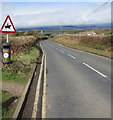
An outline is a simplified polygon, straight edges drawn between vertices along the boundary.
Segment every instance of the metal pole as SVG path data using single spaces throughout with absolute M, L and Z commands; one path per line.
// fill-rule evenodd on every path
M 7 35 L 7 44 L 9 42 L 8 37 L 8 32 Z
M 61 35 L 63 33 L 62 26 L 61 27 Z
M 61 25 L 61 36 L 62 34 L 62 23 Z

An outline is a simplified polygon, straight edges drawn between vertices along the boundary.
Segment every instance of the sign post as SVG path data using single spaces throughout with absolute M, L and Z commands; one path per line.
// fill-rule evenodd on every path
M 8 37 L 8 32 L 7 35 L 7 44 L 9 42 Z
M 11 62 L 10 57 L 11 59 L 10 49 L 10 45 L 8 35 L 8 33 L 15 33 L 16 31 L 16 30 L 11 19 L 9 15 L 8 15 L 5 20 L 1 28 L 0 32 L 2 33 L 6 33 L 6 43 L 3 43 L 3 63 L 10 63 Z

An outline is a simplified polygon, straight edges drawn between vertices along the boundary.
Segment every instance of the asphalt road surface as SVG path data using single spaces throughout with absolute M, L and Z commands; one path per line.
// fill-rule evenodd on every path
M 85 52 L 69 48 L 56 43 L 51 41 L 52 40 L 46 40 L 41 42 L 43 48 L 45 52 L 47 59 L 47 107 L 46 111 L 47 115 L 46 117 L 49 118 L 110 118 L 111 116 L 111 60 L 100 56 L 95 55 Z

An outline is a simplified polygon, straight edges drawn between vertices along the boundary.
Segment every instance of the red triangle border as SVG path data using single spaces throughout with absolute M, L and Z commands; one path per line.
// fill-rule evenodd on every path
M 2 33 L 16 33 L 16 30 L 12 21 L 9 15 L 8 15 L 5 20 L 0 31 Z M 15 31 L 2 31 L 3 27 L 4 29 L 5 24 L 5 22 L 6 24 L 8 17 L 10 21 L 14 30 Z

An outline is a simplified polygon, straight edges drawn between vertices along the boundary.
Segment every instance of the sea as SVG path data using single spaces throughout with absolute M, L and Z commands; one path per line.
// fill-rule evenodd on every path
M 109 24 L 96 24 L 90 25 L 91 24 L 87 25 L 64 25 L 60 26 L 62 25 L 52 26 L 42 26 L 34 27 L 26 28 L 28 27 L 24 28 L 17 28 L 17 31 L 24 30 L 32 30 L 47 31 L 59 31 L 63 30 L 61 31 L 65 30 L 69 30 L 84 29 L 108 29 L 113 28 L 111 26 L 113 25 Z

